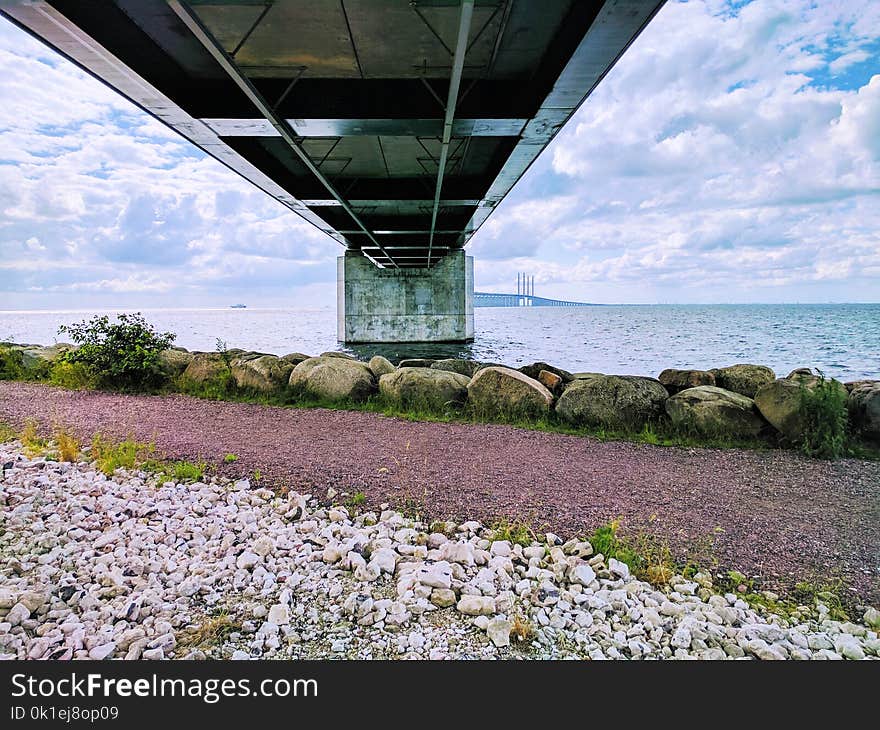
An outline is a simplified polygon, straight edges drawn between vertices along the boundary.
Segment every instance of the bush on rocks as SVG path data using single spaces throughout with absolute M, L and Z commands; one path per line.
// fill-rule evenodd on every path
M 556 414 L 569 424 L 639 430 L 662 414 L 668 394 L 663 385 L 656 379 L 634 376 L 596 375 L 588 378 L 576 379 L 566 386 L 556 405 Z
M 376 378 L 366 364 L 352 359 L 332 356 L 321 356 L 303 361 L 294 368 L 290 375 L 289 384 L 294 393 L 334 401 L 343 401 L 347 400 L 358 401 L 364 400 L 376 391 Z
M 84 365 L 103 386 L 124 389 L 140 389 L 156 387 L 166 379 L 161 353 L 170 347 L 176 336 L 171 332 L 159 333 L 138 313 L 130 314 L 124 313 L 117 315 L 117 322 L 111 322 L 108 316 L 95 316 L 90 320 L 59 328 L 59 333 L 67 333 L 78 346 L 62 353 L 57 360 Z
M 714 386 L 698 386 L 683 390 L 670 397 L 665 404 L 665 409 L 674 426 L 685 431 L 712 438 L 721 437 L 750 438 L 758 436 L 767 424 L 758 412 L 752 399 Z
M 731 366 L 710 370 L 715 378 L 715 386 L 749 397 L 754 398 L 759 388 L 764 385 L 773 381 L 776 377 L 774 371 L 767 366 L 748 364 L 737 364 Z
M 379 380 L 379 393 L 392 403 L 411 406 L 424 406 L 433 410 L 441 410 L 450 406 L 461 405 L 466 401 L 468 393 L 467 387 L 470 381 L 469 377 L 448 371 L 413 367 L 398 370 L 381 376 Z
M 245 389 L 250 389 L 266 393 L 276 392 L 284 389 L 287 385 L 294 366 L 287 361 L 272 355 L 260 355 L 252 358 L 242 358 L 234 359 L 231 364 L 231 372 L 237 387 Z
M 715 377 L 711 372 L 702 370 L 688 369 L 682 370 L 669 368 L 662 371 L 658 377 L 658 379 L 666 388 L 670 395 L 674 395 L 677 393 L 687 389 L 702 386 L 716 386 L 716 381 Z
M 493 366 L 480 369 L 471 380 L 467 387 L 469 401 L 477 415 L 490 418 L 517 417 L 537 418 L 548 414 L 553 402 L 553 396 L 544 385 L 516 370 Z

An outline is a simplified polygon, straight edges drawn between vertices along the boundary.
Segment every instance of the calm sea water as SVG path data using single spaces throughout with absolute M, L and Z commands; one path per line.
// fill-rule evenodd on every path
M 766 364 L 783 376 L 796 367 L 818 367 L 827 374 L 843 380 L 880 377 L 880 304 L 830 304 L 824 305 L 637 305 L 578 308 L 481 308 L 475 309 L 476 341 L 468 345 L 374 345 L 343 348 L 336 340 L 335 309 L 213 309 L 141 310 L 158 329 L 176 332 L 178 345 L 195 350 L 213 350 L 219 337 L 231 346 L 279 354 L 296 351 L 314 354 L 341 348 L 361 356 L 381 353 L 394 360 L 406 357 L 466 357 L 515 365 L 542 360 L 572 371 L 656 375 L 666 367 L 708 368 L 742 362 Z M 0 340 L 46 344 L 64 340 L 57 333 L 59 325 L 74 323 L 98 312 L 91 311 L 0 311 Z

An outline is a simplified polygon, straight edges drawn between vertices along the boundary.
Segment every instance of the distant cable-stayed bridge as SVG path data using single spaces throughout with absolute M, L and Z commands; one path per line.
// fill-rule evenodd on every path
M 534 291 L 534 277 L 518 273 L 517 286 L 517 293 L 501 293 L 473 292 L 473 302 L 475 307 L 572 307 L 601 306 L 597 304 L 552 299 L 535 296 Z

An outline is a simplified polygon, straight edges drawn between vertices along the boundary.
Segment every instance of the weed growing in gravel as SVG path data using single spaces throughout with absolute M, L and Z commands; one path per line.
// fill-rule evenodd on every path
M 619 536 L 620 520 L 615 519 L 596 528 L 590 536 L 589 541 L 593 547 L 594 553 L 601 553 L 607 561 L 613 558 L 626 564 L 634 571 L 638 570 L 643 562 L 641 558 L 629 544 Z
M 200 481 L 203 477 L 207 468 L 207 464 L 203 461 L 197 462 L 184 461 L 174 461 L 162 464 L 161 469 L 161 473 L 166 480 L 180 482 L 191 482 Z
M 536 634 L 535 628 L 528 619 L 521 612 L 516 612 L 513 617 L 511 633 L 511 637 L 519 643 L 531 642 L 535 638 Z
M 224 457 L 223 462 L 229 464 L 227 463 L 232 463 L 237 461 L 239 457 L 233 453 L 227 453 Z
M 241 630 L 241 623 L 233 619 L 224 611 L 217 615 L 209 618 L 197 627 L 187 629 L 178 633 L 177 645 L 186 648 L 208 648 L 222 645 L 227 639 L 231 633 Z
M 0 443 L 4 443 L 18 439 L 18 435 L 17 431 L 5 422 L 0 421 Z
M 55 429 L 53 436 L 56 446 L 59 460 L 66 462 L 74 462 L 78 461 L 80 453 L 80 443 L 65 427 L 58 425 Z
M 54 385 L 72 390 L 91 389 L 97 387 L 98 383 L 97 378 L 89 372 L 88 368 L 82 363 L 74 363 L 61 360 L 54 364 L 49 375 L 49 381 Z
M 21 442 L 26 454 L 31 458 L 44 454 L 48 445 L 47 439 L 40 437 L 38 429 L 38 422 L 34 419 L 27 419 L 25 422 L 25 427 L 19 435 L 19 439 Z
M 119 468 L 133 469 L 148 459 L 155 452 L 155 445 L 137 442 L 132 438 L 119 442 L 113 442 L 98 432 L 92 439 L 90 455 L 97 464 L 98 469 L 109 477 Z
M 491 526 L 494 534 L 494 539 L 498 541 L 507 541 L 527 547 L 537 540 L 536 535 L 528 524 L 522 521 L 499 520 Z
M 365 504 L 367 499 L 365 493 L 361 491 L 359 491 L 351 495 L 350 495 L 346 501 L 346 506 L 354 510 L 355 510 L 361 507 Z

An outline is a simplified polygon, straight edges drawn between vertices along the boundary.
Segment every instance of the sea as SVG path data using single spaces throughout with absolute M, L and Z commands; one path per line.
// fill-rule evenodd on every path
M 613 305 L 576 308 L 475 308 L 475 341 L 467 344 L 344 345 L 336 341 L 336 308 L 255 308 L 149 309 L 139 310 L 158 330 L 176 333 L 175 344 L 191 350 L 214 351 L 221 340 L 226 346 L 277 354 L 297 351 L 315 355 L 328 350 L 341 350 L 364 358 L 380 353 L 395 362 L 410 357 L 460 357 L 518 366 L 540 360 L 568 370 L 655 376 L 667 367 L 708 369 L 743 362 L 768 365 L 781 377 L 796 367 L 813 367 L 841 381 L 880 377 L 880 304 L 782 304 L 660 305 Z M 60 325 L 76 323 L 97 314 L 135 310 L 0 311 L 0 341 L 47 344 L 66 340 L 58 331 Z

